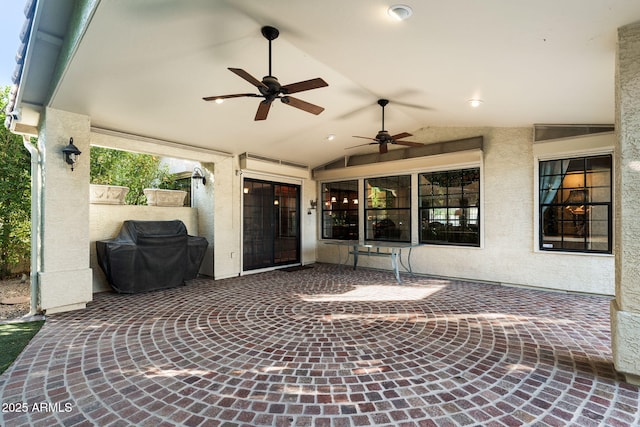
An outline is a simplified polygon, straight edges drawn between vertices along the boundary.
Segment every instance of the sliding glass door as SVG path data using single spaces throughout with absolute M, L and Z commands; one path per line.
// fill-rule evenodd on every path
M 300 262 L 300 218 L 299 199 L 300 187 L 297 185 L 278 183 L 253 179 L 245 179 L 243 193 L 243 271 L 296 263 Z

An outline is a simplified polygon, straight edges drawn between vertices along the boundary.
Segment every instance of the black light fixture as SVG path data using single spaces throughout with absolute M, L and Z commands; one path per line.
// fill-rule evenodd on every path
M 206 177 L 205 177 L 203 172 L 199 167 L 195 167 L 192 174 L 191 179 L 196 181 L 196 188 L 198 188 L 198 180 L 201 180 L 204 187 L 206 184 Z
M 71 137 L 68 144 L 62 151 L 64 155 L 64 159 L 66 163 L 70 165 L 73 172 L 74 166 L 77 161 L 77 157 L 82 153 L 73 143 L 73 138 Z
M 307 214 L 310 215 L 312 214 L 311 210 L 313 209 L 315 210 L 317 206 L 317 199 L 315 200 L 311 199 L 313 200 L 310 200 L 310 206 L 309 206 Z

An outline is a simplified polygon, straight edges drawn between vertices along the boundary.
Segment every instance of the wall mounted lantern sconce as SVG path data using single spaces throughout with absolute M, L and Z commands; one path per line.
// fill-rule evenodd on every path
M 195 167 L 192 174 L 191 179 L 195 181 L 196 187 L 197 189 L 198 187 L 198 180 L 201 180 L 204 187 L 206 184 L 206 177 L 205 177 L 203 172 L 199 167 Z
M 74 171 L 74 166 L 77 161 L 77 157 L 82 153 L 73 143 L 73 138 L 71 137 L 67 146 L 62 150 L 64 157 L 65 162 L 71 166 L 71 170 Z
M 317 200 L 310 200 L 310 208 L 309 206 L 307 214 L 310 215 L 312 214 L 311 210 L 314 209 L 316 209 L 317 205 Z

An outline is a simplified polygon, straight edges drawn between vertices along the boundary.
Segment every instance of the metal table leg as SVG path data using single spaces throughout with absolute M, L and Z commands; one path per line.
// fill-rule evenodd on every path
M 413 278 L 413 275 L 411 263 L 410 258 L 411 260 L 411 253 L 412 249 L 413 248 L 409 247 L 409 252 L 407 258 L 407 264 L 406 266 L 402 260 L 401 255 L 399 259 L 402 266 Z
M 343 263 L 341 253 L 341 247 L 344 245 L 337 245 L 338 247 L 338 260 L 340 269 L 342 269 L 342 266 L 347 264 L 349 260 L 350 253 L 349 248 L 350 247 L 346 246 L 346 257 Z
M 356 270 L 358 261 L 358 245 L 354 245 L 352 250 L 353 254 L 354 262 L 353 266 L 353 270 Z
M 399 258 L 401 263 L 401 249 L 392 248 L 391 257 L 392 268 L 393 268 L 395 275 L 397 283 L 400 284 L 401 280 L 399 270 L 399 265 L 398 260 Z

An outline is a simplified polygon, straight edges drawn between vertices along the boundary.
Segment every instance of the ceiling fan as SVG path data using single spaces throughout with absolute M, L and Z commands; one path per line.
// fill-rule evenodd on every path
M 390 101 L 386 99 L 379 99 L 378 103 L 382 108 L 382 130 L 379 131 L 375 138 L 356 136 L 353 138 L 361 138 L 375 141 L 366 144 L 362 144 L 348 148 L 353 148 L 365 145 L 372 145 L 379 144 L 379 153 L 383 154 L 388 152 L 388 144 L 394 144 L 406 146 L 421 146 L 425 144 L 408 141 L 400 141 L 400 139 L 412 136 L 410 133 L 404 132 L 394 135 L 390 135 L 388 131 L 384 129 L 384 108 Z
M 262 34 L 269 42 L 269 75 L 263 77 L 262 81 L 257 79 L 244 70 L 239 68 L 227 68 L 231 71 L 257 88 L 260 94 L 250 93 L 246 93 L 204 97 L 203 100 L 208 101 L 225 100 L 223 99 L 242 97 L 260 97 L 264 98 L 259 105 L 254 120 L 265 120 L 269 112 L 272 102 L 276 99 L 280 99 L 283 103 L 310 113 L 317 115 L 324 111 L 324 108 L 293 97 L 288 95 L 295 93 L 328 86 L 328 85 L 322 78 L 317 78 L 286 85 L 282 85 L 278 82 L 277 78 L 272 75 L 272 55 L 271 42 L 279 36 L 279 30 L 270 26 L 264 26 L 261 30 Z

